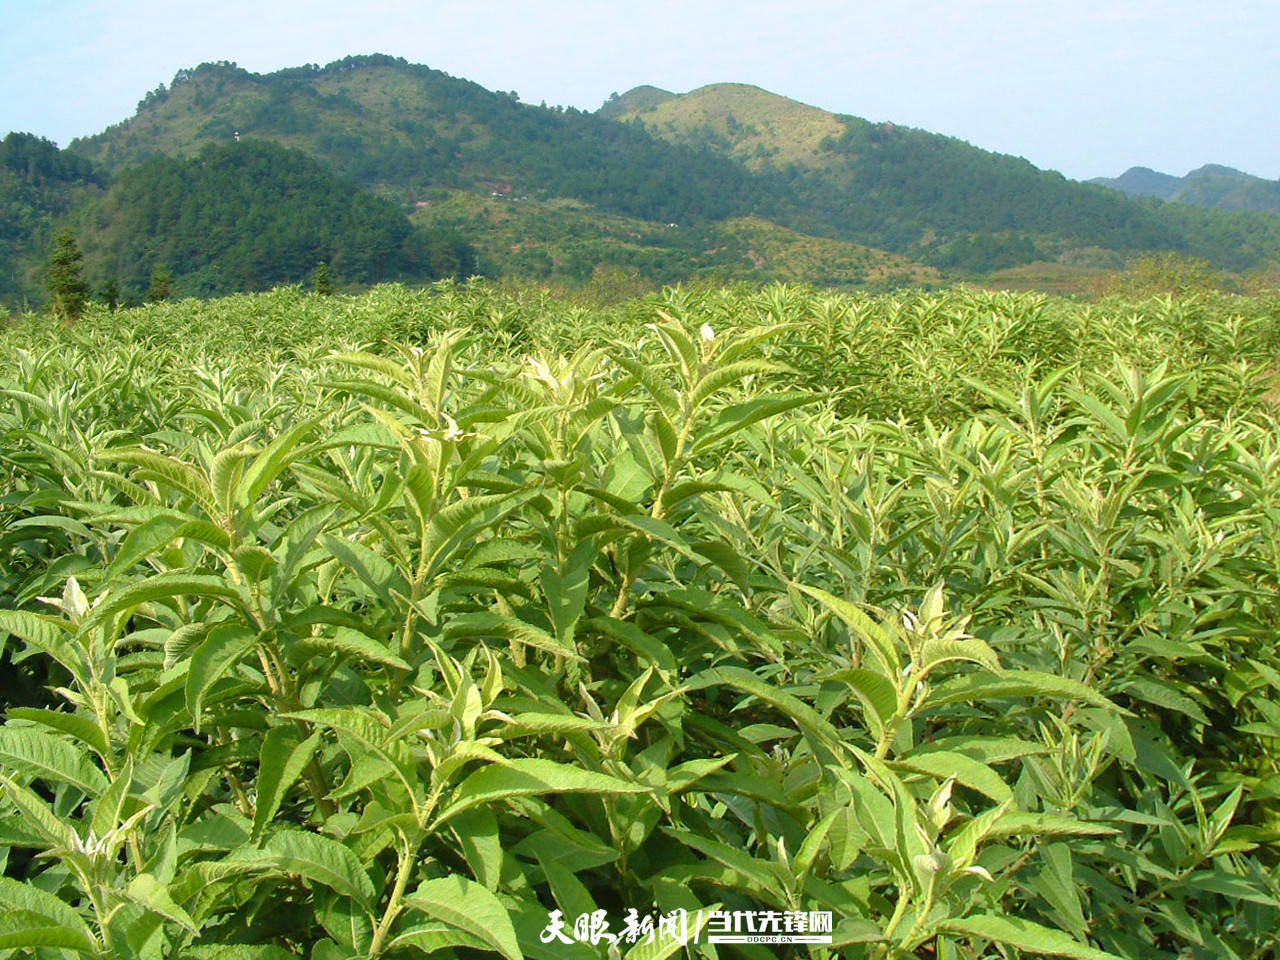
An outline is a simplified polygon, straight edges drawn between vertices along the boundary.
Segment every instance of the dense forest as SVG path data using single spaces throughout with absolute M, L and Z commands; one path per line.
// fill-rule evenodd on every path
M 356 187 L 301 153 L 266 142 L 246 141 L 207 146 L 189 161 L 158 157 L 126 170 L 100 199 L 85 206 L 77 217 L 91 276 L 100 283 L 115 277 L 125 290 L 143 290 L 155 268 L 171 270 L 184 292 L 201 296 L 302 281 L 319 262 L 326 262 L 337 278 L 354 283 L 406 278 L 421 279 L 471 275 L 475 266 L 469 247 L 454 235 L 415 231 L 405 214 L 392 202 Z
M 32 134 L 10 132 L 0 142 L 0 302 L 18 300 L 38 287 L 45 249 L 51 241 L 54 221 L 69 210 L 76 200 L 96 192 L 106 179 L 87 158 L 59 149 L 54 143 Z
M 368 55 L 259 75 L 227 63 L 208 64 L 177 74 L 171 87 L 160 87 L 141 102 L 135 119 L 73 144 L 75 149 L 116 169 L 158 152 L 181 153 L 203 142 L 231 140 L 237 133 L 297 146 L 363 186 L 412 190 L 432 186 L 474 186 L 478 180 L 508 183 L 520 192 L 541 197 L 570 197 L 587 201 L 605 210 L 653 220 L 720 219 L 749 212 L 777 193 L 736 163 L 703 150 L 671 146 L 632 125 L 615 123 L 578 109 L 524 105 L 514 92 L 497 92 L 431 68 L 384 55 Z
M 905 243 L 931 229 L 959 239 L 943 243 L 925 256 L 938 265 L 983 270 L 1036 259 L 1038 252 L 1025 235 L 1050 236 L 1063 241 L 1118 250 L 1167 249 L 1207 257 L 1232 270 L 1250 267 L 1280 248 L 1280 218 L 1243 212 L 1212 212 L 1156 202 L 1126 202 L 1113 191 L 1069 180 L 1056 172 L 1040 170 L 1024 159 L 986 152 L 960 140 L 918 130 L 844 117 L 845 133 L 823 145 L 849 159 L 850 180 L 845 184 L 812 174 L 804 179 L 800 192 L 812 205 L 855 223 L 877 224 L 864 241 L 894 249 L 910 249 Z

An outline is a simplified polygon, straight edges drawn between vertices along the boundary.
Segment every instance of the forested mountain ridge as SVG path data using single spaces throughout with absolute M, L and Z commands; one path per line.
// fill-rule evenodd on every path
M 315 254 L 348 266 L 342 280 L 354 283 L 472 268 L 526 279 L 583 282 L 602 268 L 621 269 L 650 284 L 700 276 L 754 281 L 777 276 L 837 286 L 977 278 L 1034 261 L 1064 272 L 1121 266 L 1137 253 L 1156 249 L 1207 258 L 1220 268 L 1241 271 L 1280 260 L 1280 216 L 1198 209 L 1149 197 L 1133 199 L 946 136 L 830 112 L 743 84 L 716 84 L 682 95 L 646 85 L 613 97 L 597 112 L 521 104 L 519 97 L 393 57 L 371 55 L 257 75 L 224 61 L 182 71 L 142 99 L 134 116 L 60 152 L 71 178 L 46 197 L 13 176 L 0 180 L 0 203 L 15 208 L 7 249 L 0 237 L 0 270 L 9 302 L 36 291 L 53 221 L 66 217 L 84 233 L 90 271 L 140 284 L 153 265 L 169 259 L 189 278 L 183 292 L 209 293 L 306 279 L 301 264 Z M 344 191 L 316 179 L 321 168 L 381 197 L 381 207 L 346 193 L 352 214 L 326 218 L 352 231 L 348 239 L 261 220 L 264 192 L 285 196 L 298 176 L 323 197 Z M 214 224 L 231 207 L 211 196 L 193 161 L 212 155 L 230 177 L 236 152 L 261 161 L 248 182 L 225 190 L 258 210 Z M 207 210 L 176 210 L 174 183 L 182 177 Z M 289 207 L 294 222 L 314 225 L 315 201 Z M 216 227 L 202 254 L 196 224 Z M 262 154 L 266 142 L 291 153 Z M 302 173 L 301 156 L 319 165 Z M 361 245 L 381 254 L 361 258 Z
M 746 84 L 715 84 L 653 102 L 625 93 L 601 108 L 622 121 L 640 124 L 655 135 L 679 144 L 701 143 L 764 174 L 782 174 L 808 218 L 795 225 L 814 231 L 831 228 L 856 231 L 860 241 L 906 253 L 942 267 L 982 271 L 1040 258 L 1070 257 L 1074 249 L 1094 247 L 1114 251 L 1165 249 L 1206 257 L 1229 269 L 1244 269 L 1276 256 L 1280 248 L 1280 218 L 1236 213 L 1184 213 L 1146 199 L 1135 203 L 1091 184 L 1072 182 L 1057 172 L 1040 170 L 1024 159 L 983 150 L 953 137 L 821 110 Z
M 154 153 L 189 154 L 203 142 L 254 136 L 302 149 L 365 186 L 376 186 L 414 204 L 427 188 L 470 189 L 538 200 L 567 196 L 608 212 L 660 222 L 703 222 L 755 215 L 810 235 L 842 239 L 893 251 L 939 267 L 973 273 L 1038 259 L 1057 260 L 1096 250 L 1115 264 L 1141 250 L 1162 249 L 1206 257 L 1224 267 L 1243 270 L 1280 253 L 1280 219 L 1205 212 L 1189 218 L 1039 169 L 1023 159 L 992 153 L 950 137 L 825 111 L 743 84 L 715 84 L 683 95 L 643 86 L 611 99 L 598 114 L 521 104 L 515 92 L 496 92 L 403 59 L 373 55 L 257 75 L 228 64 L 208 64 L 178 74 L 171 86 L 153 91 L 130 120 L 73 146 L 111 169 Z
M 763 197 L 754 177 L 740 165 L 705 151 L 673 147 L 637 128 L 608 121 L 584 111 L 523 105 L 514 93 L 488 91 L 478 84 L 396 58 L 374 55 L 258 75 L 224 62 L 177 73 L 171 86 L 156 89 L 141 102 L 134 117 L 97 135 L 72 142 L 71 148 L 114 171 L 157 154 L 186 156 L 207 142 L 230 143 L 238 136 L 267 139 L 308 153 L 363 186 L 393 191 L 410 201 L 428 187 L 487 188 L 515 195 L 576 198 L 613 212 L 655 220 L 721 219 L 749 213 L 778 194 L 776 188 Z
M 1094 178 L 1088 182 L 1117 190 L 1131 197 L 1148 196 L 1195 206 L 1224 210 L 1242 210 L 1280 212 L 1280 181 L 1269 180 L 1218 164 L 1207 164 L 1179 177 L 1155 171 L 1145 167 L 1132 167 L 1117 178 Z

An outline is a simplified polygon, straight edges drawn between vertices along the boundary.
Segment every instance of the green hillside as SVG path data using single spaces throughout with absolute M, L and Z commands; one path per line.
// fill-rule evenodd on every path
M 1249 268 L 1280 253 L 1280 218 L 1239 215 L 1224 220 L 1208 212 L 1190 217 L 1155 203 L 1135 203 L 1095 185 L 1074 182 L 1055 172 L 1040 170 L 1026 160 L 983 150 L 957 139 L 901 126 L 830 113 L 745 84 L 715 84 L 618 116 L 676 144 L 698 143 L 788 185 L 796 213 L 788 225 L 812 233 L 830 233 L 904 253 L 944 268 L 979 273 L 1044 259 L 1058 259 L 1078 248 L 1099 247 L 1115 251 L 1165 249 L 1206 257 L 1232 270 Z
M 71 147 L 115 172 L 157 154 L 177 156 L 194 154 L 203 143 L 232 143 L 236 136 L 264 139 L 301 150 L 362 185 L 382 188 L 408 201 L 428 187 L 468 188 L 540 197 L 573 197 L 608 211 L 660 221 L 721 218 L 754 212 L 774 204 L 778 191 L 762 191 L 750 173 L 728 159 L 700 151 L 672 147 L 638 129 L 576 110 L 528 106 L 511 93 L 488 91 L 477 84 L 395 58 L 369 56 L 257 75 L 230 64 L 209 64 L 177 74 L 171 87 L 155 90 L 141 103 L 134 117 L 98 135 L 74 142 Z
M 450 230 L 473 241 L 486 274 L 569 287 L 585 285 L 610 294 L 651 289 L 684 280 L 707 278 L 761 283 L 770 280 L 811 283 L 836 289 L 936 284 L 942 279 L 939 271 L 895 254 L 849 241 L 808 236 L 756 216 L 699 224 L 658 223 L 604 212 L 572 199 L 535 200 L 481 195 L 474 192 L 438 190 L 417 202 L 410 219 L 426 228 Z
M 1280 217 L 1263 213 L 1209 210 L 1147 198 L 1133 199 L 937 134 L 832 113 L 744 84 L 715 84 L 683 95 L 645 86 L 611 98 L 599 113 L 522 104 L 515 92 L 495 91 L 401 59 L 374 54 L 258 75 L 223 61 L 182 71 L 142 99 L 134 116 L 59 153 L 71 179 L 41 200 L 12 175 L 0 185 L 0 199 L 17 197 L 18 213 L 0 247 L 0 296 L 12 303 L 40 296 L 40 272 L 53 222 L 66 217 L 83 233 L 92 273 L 140 284 L 159 261 L 183 262 L 188 291 L 208 293 L 297 281 L 306 258 L 332 259 L 350 284 L 465 270 L 469 243 L 486 273 L 580 285 L 614 270 L 636 288 L 695 278 L 802 281 L 833 286 L 987 280 L 1023 266 L 1016 283 L 1051 274 L 1055 290 L 1073 289 L 1100 266 L 1118 266 L 1144 251 L 1174 251 L 1238 273 L 1280 261 Z M 188 162 L 210 149 L 229 150 L 259 140 L 296 152 L 385 201 L 373 219 L 402 238 L 372 243 L 368 215 L 326 217 L 319 231 L 289 229 L 317 218 L 295 209 L 265 230 L 262 210 L 216 224 L 194 209 L 176 215 L 176 190 L 160 183 L 183 169 L 160 164 Z M 257 186 L 280 197 L 298 191 L 283 167 L 272 167 Z M 455 235 L 412 236 L 405 213 L 421 228 L 454 228 Z M 90 202 L 115 177 L 112 195 Z M 202 203 L 226 214 L 217 198 Z M 254 195 L 230 190 L 252 205 Z M 373 211 L 369 198 L 351 201 Z
M 475 269 L 470 253 L 441 233 L 416 230 L 396 204 L 359 188 L 298 151 L 263 142 L 249 141 L 207 146 L 189 160 L 157 157 L 125 170 L 102 197 L 82 206 L 73 218 L 86 256 L 87 275 L 95 287 L 113 279 L 126 297 L 144 292 L 154 269 L 171 271 L 181 293 L 205 296 L 303 281 L 319 262 L 327 262 L 340 282 L 370 283 L 391 279 L 429 280 L 450 275 L 468 276 Z

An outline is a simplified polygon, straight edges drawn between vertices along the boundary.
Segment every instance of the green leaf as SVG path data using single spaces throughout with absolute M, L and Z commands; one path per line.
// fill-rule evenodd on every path
M 485 950 L 489 948 L 487 941 L 474 934 L 468 933 L 444 922 L 430 922 L 410 926 L 402 930 L 387 945 L 388 951 L 403 947 L 412 948 L 426 954 L 442 951 L 455 946 L 462 946 L 478 950 Z
M 94 797 L 108 787 L 106 778 L 87 756 L 70 743 L 30 727 L 0 726 L 0 761 L 14 771 L 29 777 L 68 783 Z
M 68 949 L 95 956 L 100 955 L 94 943 L 85 939 L 85 935 L 76 929 L 63 927 L 46 922 L 42 917 L 25 912 L 0 915 L 0 950 L 51 948 Z
M 426 880 L 411 894 L 404 899 L 408 905 L 480 939 L 509 960 L 524 960 L 508 911 L 494 894 L 481 885 L 460 875 Z
M 185 682 L 185 699 L 197 732 L 200 727 L 201 702 L 211 686 L 235 666 L 240 659 L 254 647 L 258 636 L 254 632 L 238 624 L 225 624 L 211 630 L 191 657 L 191 663 Z
M 20 638 L 29 646 L 48 656 L 64 667 L 83 685 L 88 685 L 90 673 L 83 649 L 69 640 L 68 632 L 70 624 L 59 618 L 17 610 L 0 610 L 0 629 Z
M 490 808 L 477 807 L 457 815 L 451 824 L 468 864 L 477 880 L 492 892 L 498 890 L 503 860 L 503 850 L 496 818 Z
M 4 795 L 15 805 L 22 817 L 24 827 L 30 827 L 52 846 L 65 850 L 78 850 L 81 845 L 75 830 L 52 810 L 37 794 L 7 777 L 0 775 L 0 786 L 4 786 Z
M 101 625 L 116 614 L 133 609 L 144 603 L 174 599 L 186 596 L 200 596 L 237 602 L 242 599 L 238 590 L 219 577 L 182 573 L 161 573 L 117 593 L 109 591 L 101 604 L 94 609 L 80 629 L 82 633 Z
M 84 952 L 96 952 L 93 938 L 87 925 L 75 909 L 54 895 L 29 883 L 23 883 L 8 877 L 0 877 L 0 904 L 5 908 L 3 912 L 22 912 L 35 915 L 49 921 L 49 925 L 58 927 L 79 936 L 79 945 L 68 945 L 72 949 Z
M 726 866 L 740 878 L 737 885 L 743 889 L 761 893 L 780 901 L 785 900 L 786 895 L 775 872 L 776 864 L 755 858 L 743 850 L 700 835 L 690 830 L 664 827 L 663 831 L 689 848 Z
M 1010 946 L 1037 954 L 1075 958 L 1079 960 L 1123 960 L 1113 954 L 1084 945 L 1064 933 L 1026 920 L 996 915 L 976 915 L 965 918 L 946 920 L 937 926 L 938 932 L 960 936 L 975 937 Z
M 893 636 L 887 629 L 874 622 L 871 618 L 854 604 L 818 588 L 796 583 L 795 587 L 816 599 L 850 628 L 854 635 L 870 645 L 880 663 L 882 675 L 896 677 L 901 671 L 901 665 Z
M 310 452 L 306 446 L 300 446 L 300 441 L 314 428 L 320 417 L 301 421 L 278 436 L 260 453 L 244 473 L 235 496 L 235 503 L 239 506 L 246 506 L 255 502 L 264 490 L 289 463 Z
M 544 565 L 541 574 L 540 581 L 546 597 L 557 639 L 567 646 L 573 643 L 575 626 L 583 611 L 588 590 L 590 565 L 594 554 L 594 545 L 585 540 L 574 551 L 563 575 L 550 564 Z
M 815 748 L 830 752 L 837 760 L 845 755 L 844 738 L 831 723 L 798 698 L 766 682 L 748 670 L 738 667 L 724 667 L 705 670 L 688 680 L 684 688 L 692 691 L 720 685 L 733 687 L 765 701 L 795 721 Z
M 584 621 L 582 626 L 630 649 L 640 657 L 654 664 L 662 675 L 669 676 L 676 673 L 679 668 L 677 660 L 667 645 L 630 622 L 608 617 L 595 617 Z
M 280 869 L 328 887 L 340 894 L 351 897 L 368 910 L 372 910 L 376 894 L 372 883 L 356 856 L 347 846 L 329 837 L 294 829 L 287 829 L 270 834 L 262 848 L 262 857 Z
M 1025 670 L 1007 670 L 995 676 L 981 673 L 965 675 L 953 678 L 935 688 L 926 699 L 925 706 L 935 706 L 955 702 L 968 702 L 1009 697 L 1043 697 L 1073 699 L 1128 715 L 1130 714 L 1083 683 L 1065 677 Z
M 948 776 L 954 776 L 958 783 L 982 793 L 998 803 L 1012 799 L 1012 791 L 996 772 L 985 764 L 959 753 L 944 751 L 918 753 L 890 762 L 889 766 L 896 770 L 906 770 L 927 774 L 944 781 Z
M 816 401 L 819 397 L 806 393 L 782 393 L 752 399 L 723 409 L 702 430 L 691 445 L 691 452 L 702 451 L 737 432 L 759 421 Z
M 580 656 L 546 631 L 522 620 L 487 611 L 456 615 L 445 624 L 444 635 L 447 639 L 479 637 L 496 637 L 518 642 L 572 660 L 582 660 Z
M 101 756 L 105 757 L 111 753 L 111 749 L 101 728 L 89 717 L 74 713 L 34 708 L 17 707 L 9 710 L 6 716 L 10 719 L 18 719 L 40 724 L 51 729 L 66 733 L 88 746 Z
M 676 937 L 659 938 L 655 936 L 652 942 L 639 941 L 626 952 L 622 960 L 664 960 L 685 949 L 685 945 Z M 695 906 L 689 910 L 690 920 L 687 940 L 690 944 L 699 942 L 700 935 L 706 924 L 710 921 L 712 913 L 720 908 L 721 904 L 715 903 L 702 910 Z
M 8 726 L 0 727 L 0 761 L 12 770 L 25 776 L 68 783 L 92 796 L 97 796 L 109 785 L 105 775 L 95 766 L 90 757 L 71 743 L 31 727 Z
M 364 544 L 329 534 L 323 534 L 320 538 L 327 550 L 375 592 L 387 609 L 393 611 L 400 608 L 393 595 L 393 590 L 403 596 L 409 596 L 412 591 L 404 575 L 389 561 Z
M 848 684 L 871 714 L 872 722 L 869 726 L 873 734 L 878 737 L 883 729 L 893 718 L 897 709 L 897 691 L 892 681 L 881 673 L 866 668 L 858 667 L 841 670 L 824 677 L 824 681 L 833 681 Z
M 492 764 L 468 775 L 454 791 L 450 803 L 436 818 L 437 826 L 466 809 L 507 798 L 552 793 L 590 793 L 613 794 L 642 793 L 648 789 L 644 786 L 625 782 L 615 777 L 548 760 L 530 758 L 513 760 L 505 764 Z
M 267 826 L 274 817 L 285 795 L 312 757 L 320 743 L 321 736 L 318 731 L 299 744 L 296 731 L 286 727 L 272 727 L 264 736 L 260 754 L 256 801 L 251 839 L 254 844 L 260 840 Z
M 385 645 L 359 631 L 339 626 L 333 637 L 312 635 L 300 639 L 294 643 L 290 651 L 290 660 L 296 659 L 294 655 L 295 651 L 299 657 L 305 658 L 314 651 L 330 652 L 341 655 L 346 655 L 404 670 L 409 670 L 411 666 L 401 658 L 387 649 Z
M 155 554 L 172 542 L 181 528 L 189 521 L 188 517 L 181 515 L 162 514 L 144 522 L 130 532 L 124 539 L 104 574 L 103 579 L 108 582 L 126 572 L 140 561 Z
M 189 915 L 173 900 L 165 886 L 149 873 L 140 873 L 133 878 L 125 888 L 125 894 L 130 900 L 163 917 L 179 924 L 192 933 L 198 932 L 198 927 Z
M 1020 813 L 1007 813 L 990 828 L 987 835 L 992 837 L 1013 836 L 1105 836 L 1120 833 L 1117 829 L 1103 824 L 1052 814 Z

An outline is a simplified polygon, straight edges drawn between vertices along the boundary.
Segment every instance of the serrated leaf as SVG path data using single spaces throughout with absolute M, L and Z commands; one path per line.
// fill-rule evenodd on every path
M 129 882 L 124 891 L 126 896 L 134 902 L 169 920 L 179 924 L 192 933 L 198 932 L 198 927 L 189 915 L 172 898 L 167 888 L 149 873 L 139 873 Z
M 239 591 L 218 576 L 180 573 L 161 573 L 118 592 L 108 592 L 102 602 L 93 611 L 82 626 L 82 633 L 99 626 L 115 615 L 126 610 L 131 610 L 145 603 L 191 596 L 215 598 L 235 603 L 241 599 Z
M 524 960 L 508 911 L 496 896 L 483 886 L 459 875 L 424 881 L 412 894 L 405 897 L 405 902 L 410 906 L 480 939 L 509 960 Z
M 969 702 L 1008 697 L 1041 697 L 1074 699 L 1125 714 L 1129 713 L 1086 685 L 1066 677 L 1026 670 L 1008 670 L 995 675 L 977 673 L 955 677 L 938 686 L 926 697 L 925 706 L 934 706 L 955 702 Z
M 89 756 L 77 749 L 75 745 L 31 727 L 0 726 L 0 761 L 12 770 L 25 776 L 70 784 L 92 796 L 98 796 L 109 785 L 106 777 L 93 763 Z
M 1010 946 L 1036 954 L 1069 957 L 1078 960 L 1123 960 L 1115 955 L 1080 943 L 1064 933 L 1026 920 L 996 915 L 976 915 L 964 918 L 947 920 L 938 925 L 937 931 L 953 935 L 975 937 Z
M 344 627 L 339 627 L 333 636 L 313 635 L 302 638 L 295 642 L 292 648 L 304 657 L 311 651 L 327 651 L 409 671 L 410 665 L 378 641 L 359 631 Z
M 888 676 L 897 676 L 902 669 L 894 639 L 888 630 L 875 622 L 863 611 L 850 601 L 836 597 L 824 590 L 802 584 L 795 584 L 797 588 L 817 600 L 832 613 L 845 623 L 856 636 L 868 644 L 880 662 L 881 672 Z
M 296 732 L 286 727 L 272 727 L 264 736 L 260 753 L 256 803 L 251 841 L 258 842 L 277 811 L 285 795 L 311 759 L 320 743 L 320 733 L 316 732 L 300 743 Z
M 1012 799 L 1012 789 L 986 764 L 959 753 L 944 751 L 914 753 L 904 758 L 899 758 L 889 763 L 893 769 L 924 773 L 942 780 L 953 775 L 958 783 L 982 793 L 998 803 Z
M 79 936 L 80 946 L 69 947 L 84 952 L 96 952 L 94 941 L 87 925 L 75 909 L 54 895 L 29 883 L 23 883 L 8 877 L 0 877 L 0 904 L 5 908 L 3 912 L 23 912 L 47 919 L 51 924 Z
M 837 760 L 845 755 L 844 739 L 832 724 L 798 698 L 772 685 L 749 671 L 739 667 L 723 667 L 705 670 L 688 680 L 683 687 L 688 690 L 697 690 L 719 685 L 730 686 L 765 701 L 795 721 L 816 749 L 829 751 Z
M 580 656 L 546 631 L 522 620 L 487 611 L 482 611 L 458 615 L 449 620 L 444 627 L 444 634 L 447 639 L 478 637 L 496 637 L 519 642 L 571 660 L 581 660 Z
M 590 793 L 613 794 L 642 793 L 648 789 L 644 786 L 625 782 L 615 777 L 544 759 L 514 759 L 506 764 L 492 764 L 468 775 L 453 792 L 450 804 L 435 818 L 437 826 L 463 811 L 479 805 L 514 797 L 554 793 Z
M 201 701 L 211 686 L 230 671 L 241 658 L 252 649 L 258 637 L 254 632 L 238 624 L 225 624 L 212 629 L 192 655 L 185 683 L 185 699 L 196 729 L 200 728 Z
M 102 729 L 90 718 L 79 714 L 35 708 L 16 707 L 8 710 L 7 718 L 29 721 L 68 734 L 91 748 L 101 756 L 107 756 L 111 751 Z
M 338 841 L 321 835 L 288 828 L 271 834 L 263 845 L 262 852 L 264 858 L 280 869 L 328 887 L 340 894 L 351 897 L 368 910 L 372 910 L 376 892 L 368 875 L 351 849 Z

